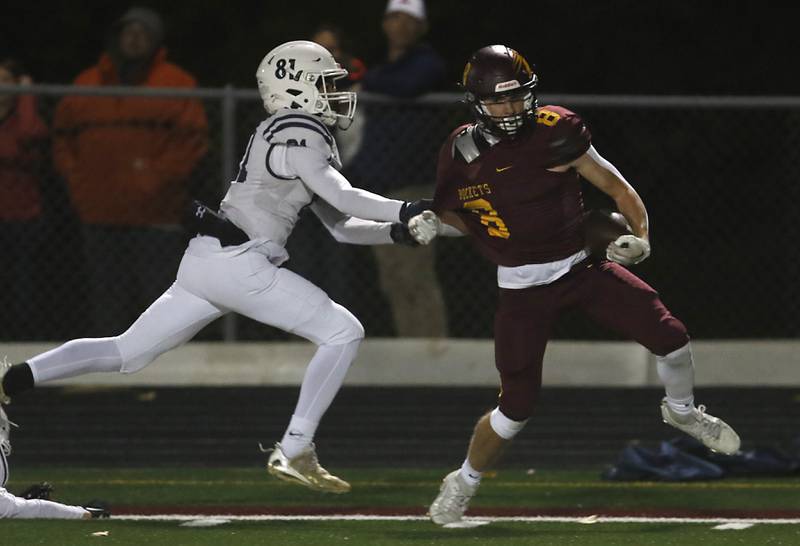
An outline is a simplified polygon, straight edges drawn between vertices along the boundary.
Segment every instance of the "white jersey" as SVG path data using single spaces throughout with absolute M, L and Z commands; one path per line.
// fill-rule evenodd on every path
M 261 122 L 251 137 L 241 162 L 237 178 L 233 181 L 220 207 L 221 211 L 253 240 L 268 240 L 283 247 L 297 220 L 300 211 L 312 201 L 314 193 L 296 174 L 286 160 L 288 147 L 301 146 L 315 150 L 327 158 L 330 165 L 337 169 L 342 168 L 335 141 L 327 127 L 317 118 L 302 111 L 283 109 Z

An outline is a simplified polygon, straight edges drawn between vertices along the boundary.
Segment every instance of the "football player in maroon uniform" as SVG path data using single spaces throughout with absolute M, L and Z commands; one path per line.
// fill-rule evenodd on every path
M 524 57 L 504 45 L 484 47 L 472 55 L 463 72 L 463 88 L 476 122 L 456 129 L 443 145 L 439 157 L 436 189 L 432 209 L 417 216 L 408 224 L 418 241 L 427 243 L 438 235 L 467 234 L 480 253 L 498 266 L 499 300 L 495 317 L 495 356 L 502 383 L 498 407 L 478 420 L 463 467 L 447 475 L 429 513 L 434 522 L 443 525 L 460 521 L 480 482 L 482 472 L 490 468 L 532 414 L 540 390 L 543 358 L 553 322 L 565 308 L 578 308 L 594 320 L 642 344 L 656 355 L 658 374 L 667 391 L 660 408 L 665 422 L 695 437 L 712 450 L 728 454 L 738 451 L 741 440 L 729 425 L 694 405 L 692 356 L 686 327 L 667 310 L 654 289 L 623 267 L 639 263 L 650 255 L 647 213 L 641 198 L 619 171 L 593 148 L 589 130 L 578 115 L 560 106 L 537 107 L 536 93 L 537 77 Z M 609 243 L 604 260 L 592 258 L 585 247 L 581 177 L 611 197 L 631 227 L 631 232 Z

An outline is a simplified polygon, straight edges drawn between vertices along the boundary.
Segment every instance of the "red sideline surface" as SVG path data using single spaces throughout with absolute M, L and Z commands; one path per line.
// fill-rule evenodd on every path
M 515 507 L 471 508 L 466 515 L 475 517 L 587 517 L 593 515 L 603 517 L 695 518 L 766 519 L 800 519 L 800 510 L 755 510 L 733 509 L 609 509 L 602 508 L 586 509 L 563 508 L 531 509 Z M 194 506 L 188 505 L 175 506 L 165 505 L 130 506 L 120 505 L 112 507 L 114 515 L 161 515 L 165 514 L 190 515 L 230 515 L 237 516 L 270 515 L 304 516 L 309 515 L 363 515 L 386 516 L 425 516 L 427 508 L 417 507 L 385 507 L 363 506 L 335 507 L 291 507 L 211 505 Z

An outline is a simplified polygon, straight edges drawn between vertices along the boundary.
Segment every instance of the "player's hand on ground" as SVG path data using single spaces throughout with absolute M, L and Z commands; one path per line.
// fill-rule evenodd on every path
M 638 264 L 646 259 L 650 254 L 651 250 L 649 242 L 645 239 L 632 235 L 622 235 L 608 245 L 606 252 L 606 257 L 610 260 L 626 266 Z
M 419 244 L 426 245 L 430 243 L 441 231 L 441 221 L 433 211 L 427 210 L 411 218 L 408 223 L 410 233 Z

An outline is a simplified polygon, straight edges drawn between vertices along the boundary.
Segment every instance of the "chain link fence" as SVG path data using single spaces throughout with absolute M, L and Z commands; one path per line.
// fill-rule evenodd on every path
M 226 190 L 250 134 L 265 115 L 256 92 L 230 89 L 170 90 L 36 86 L 27 89 L 46 133 L 10 138 L 8 118 L 2 124 L 0 168 L 0 249 L 0 341 L 54 340 L 119 334 L 172 282 L 187 236 L 179 230 L 178 211 L 191 195 L 216 206 Z M 800 99 L 544 96 L 539 104 L 558 103 L 581 113 L 591 130 L 596 149 L 619 168 L 642 195 L 650 213 L 653 256 L 634 270 L 659 290 L 665 302 L 697 338 L 793 338 L 800 329 L 797 244 L 798 186 L 794 177 L 800 131 Z M 287 245 L 291 258 L 286 266 L 317 284 L 362 320 L 369 336 L 491 337 L 496 293 L 495 270 L 462 239 L 443 239 L 426 249 L 356 247 L 337 244 L 310 213 L 299 222 Z M 337 135 L 345 164 L 344 172 L 354 185 L 405 199 L 432 196 L 437 152 L 449 132 L 469 116 L 456 95 L 436 94 L 417 101 L 398 102 L 367 95 L 359 96 L 359 113 L 353 128 Z M 198 339 L 287 340 L 288 334 L 232 315 L 215 322 L 198 335 Z M 565 315 L 556 332 L 557 338 L 614 339 L 614 335 L 578 316 Z M 609 207 L 607 198 L 587 186 L 585 198 L 588 207 Z M 63 97 L 77 95 L 81 102 L 70 107 Z M 126 180 L 140 188 L 138 193 L 129 191 Z M 5 86 L 0 93 L 19 92 Z

